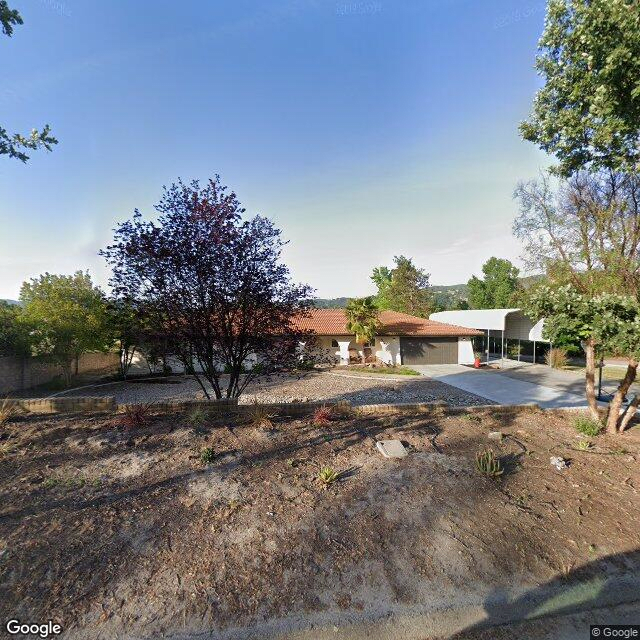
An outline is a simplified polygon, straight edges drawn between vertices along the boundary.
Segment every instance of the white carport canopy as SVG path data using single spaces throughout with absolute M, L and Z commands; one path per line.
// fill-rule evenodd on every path
M 536 361 L 536 342 L 549 342 L 542 338 L 543 320 L 535 323 L 518 308 L 508 308 L 506 309 L 462 310 L 437 312 L 430 315 L 430 319 L 437 321 L 480 330 L 487 331 L 487 347 L 486 354 L 488 363 L 490 356 L 490 349 L 489 338 L 492 332 L 500 332 L 501 356 L 504 362 L 505 344 L 505 339 L 518 340 L 518 345 L 523 340 L 533 342 L 533 360 Z
M 547 342 L 542 338 L 543 320 L 535 323 L 523 313 L 520 308 L 505 309 L 461 310 L 437 312 L 430 315 L 430 319 L 464 327 L 488 331 L 504 331 L 504 338 Z

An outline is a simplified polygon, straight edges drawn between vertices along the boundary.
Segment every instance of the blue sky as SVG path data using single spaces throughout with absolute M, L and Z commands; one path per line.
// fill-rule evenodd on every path
M 510 230 L 517 206 L 510 196 L 518 180 L 534 177 L 548 158 L 518 136 L 517 125 L 527 114 L 540 81 L 532 66 L 544 19 L 544 0 L 372 0 L 368 3 L 313 0 L 142 2 L 75 0 L 12 0 L 26 22 L 10 38 L 0 37 L 0 122 L 8 131 L 25 131 L 48 122 L 61 142 L 51 154 L 36 152 L 26 165 L 0 156 L 0 297 L 16 298 L 22 281 L 43 272 L 65 273 L 88 268 L 99 284 L 106 284 L 108 273 L 96 252 L 110 241 L 113 224 L 130 216 L 135 207 L 150 214 L 163 186 L 179 177 L 204 179 L 218 172 L 251 214 L 260 213 L 274 219 L 290 242 L 284 255 L 296 279 L 310 283 L 322 297 L 372 293 L 371 268 L 391 262 L 394 254 L 406 254 L 431 273 L 434 284 L 465 282 L 491 254 L 516 260 L 522 251 Z

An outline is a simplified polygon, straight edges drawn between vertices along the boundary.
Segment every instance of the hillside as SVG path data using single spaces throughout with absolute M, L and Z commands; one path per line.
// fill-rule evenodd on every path
M 467 284 L 458 284 L 456 285 L 432 286 L 431 290 L 435 295 L 437 300 L 442 301 L 454 299 L 457 300 L 466 300 L 468 295 Z M 350 297 L 338 297 L 330 299 L 318 298 L 314 300 L 314 305 L 318 308 L 345 308 Z
M 448 306 L 449 303 L 462 300 L 466 301 L 468 298 L 468 287 L 466 283 L 461 284 L 447 285 L 435 285 L 431 286 L 431 290 L 434 294 L 437 302 L 443 306 Z M 339 298 L 327 299 L 319 298 L 314 301 L 316 308 L 344 308 L 350 298 L 348 297 L 337 297 Z M 543 277 L 540 275 L 533 275 L 519 278 L 521 286 L 525 289 L 530 287 Z

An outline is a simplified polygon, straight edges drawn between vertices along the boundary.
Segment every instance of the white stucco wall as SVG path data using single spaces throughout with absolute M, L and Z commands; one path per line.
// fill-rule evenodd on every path
M 377 358 L 386 363 L 395 366 L 399 366 L 401 363 L 400 350 L 400 342 L 399 337 L 393 336 L 381 336 L 376 338 L 376 347 L 375 354 Z
M 398 337 L 394 336 L 376 336 L 373 351 L 375 356 L 381 361 L 391 365 L 400 365 L 400 342 Z M 349 349 L 356 349 L 360 354 L 361 348 L 354 339 L 347 336 L 336 336 L 320 336 L 316 338 L 317 349 L 335 358 L 337 364 L 340 360 L 340 349 L 331 346 L 333 340 L 342 343 L 349 341 Z
M 459 337 L 458 340 L 458 364 L 474 364 L 474 355 L 472 342 L 471 338 Z

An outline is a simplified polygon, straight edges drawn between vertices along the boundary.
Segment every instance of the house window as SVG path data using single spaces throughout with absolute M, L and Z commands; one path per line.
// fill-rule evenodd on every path
M 333 339 L 331 342 L 331 347 L 334 348 L 339 348 L 339 345 L 337 340 Z

